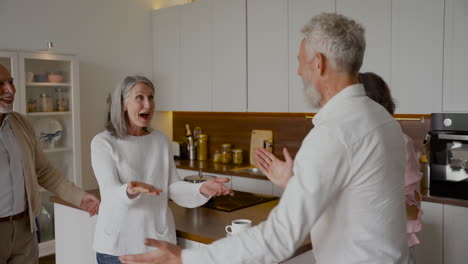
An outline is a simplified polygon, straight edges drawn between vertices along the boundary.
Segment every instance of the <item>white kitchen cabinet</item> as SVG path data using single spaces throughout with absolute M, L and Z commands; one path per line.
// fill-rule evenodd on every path
M 445 0 L 445 26 L 444 47 L 443 92 L 443 112 L 468 112 L 468 61 L 468 53 L 466 49 L 468 45 L 468 1 L 464 0 Z
M 178 109 L 184 111 L 211 111 L 212 85 L 212 23 L 212 0 L 200 0 L 190 4 L 180 6 L 180 17 L 181 21 L 180 28 L 180 88 L 181 105 Z
M 54 204 L 55 212 L 55 226 L 56 242 L 55 246 L 56 252 L 56 264 L 72 264 L 97 263 L 96 258 L 96 253 L 93 248 L 95 228 L 97 220 L 97 216 L 90 217 L 88 213 L 84 211 L 60 204 L 56 203 Z
M 395 112 L 399 113 L 425 114 L 442 111 L 442 83 L 444 19 L 444 0 L 392 0 L 392 31 L 391 84 L 392 94 L 396 101 L 397 107 Z M 463 51 L 456 55 L 466 54 L 464 44 Z M 466 12 L 462 15 L 467 17 Z M 468 91 L 465 96 L 468 97 Z
M 261 194 L 268 195 L 273 195 L 273 185 L 271 181 L 248 178 L 236 176 L 232 176 L 232 189 L 235 190 L 248 192 Z
M 289 67 L 289 112 L 318 112 L 318 109 L 308 106 L 305 100 L 303 83 L 301 77 L 297 74 L 298 64 L 298 57 L 300 45 L 303 38 L 303 35 L 301 31 L 304 25 L 314 16 L 324 12 L 335 12 L 335 2 L 326 0 L 288 0 L 288 15 L 289 49 L 288 57 Z
M 468 257 L 468 231 L 467 226 L 468 212 L 468 208 L 464 207 L 448 205 L 444 205 L 444 233 L 443 240 L 444 246 L 443 250 L 444 254 L 444 264 L 463 264 L 467 263 Z
M 366 47 L 363 64 L 361 68 L 361 72 L 374 72 L 383 77 L 388 83 L 390 79 L 391 41 L 391 29 L 392 23 L 391 10 L 392 0 L 336 0 L 336 12 L 344 15 L 355 20 L 364 26 L 366 30 L 365 34 L 366 38 Z
M 444 237 L 443 233 L 444 215 L 444 205 L 442 204 L 427 202 L 422 202 L 422 208 L 423 212 L 422 219 L 423 227 L 422 225 L 422 232 L 416 233 L 421 243 L 415 247 L 416 263 L 433 264 L 443 264 L 443 245 Z
M 247 107 L 247 67 L 246 62 L 247 58 L 246 41 L 246 0 L 213 0 L 212 15 L 213 30 L 212 43 L 212 64 L 212 111 L 245 112 Z
M 153 78 L 159 95 L 156 96 L 158 110 L 175 111 L 245 111 L 247 106 L 246 73 L 246 0 L 201 0 L 186 5 L 171 7 L 153 11 L 153 37 L 154 67 Z
M 247 60 L 248 100 L 247 107 L 249 112 L 288 112 L 288 25 L 287 0 L 247 0 Z
M 180 74 L 181 76 L 180 65 L 180 7 L 171 7 L 153 11 L 152 17 L 153 43 L 153 79 L 156 90 L 156 109 L 159 111 L 177 111 L 181 101 Z

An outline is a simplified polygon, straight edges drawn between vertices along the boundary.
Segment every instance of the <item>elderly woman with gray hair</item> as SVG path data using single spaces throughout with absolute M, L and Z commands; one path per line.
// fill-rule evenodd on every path
M 197 207 L 208 201 L 212 195 L 219 195 L 234 194 L 231 190 L 223 185 L 230 180 L 226 178 L 211 179 L 201 184 L 193 184 L 181 181 L 174 165 L 170 142 L 162 132 L 150 129 L 150 122 L 153 116 L 155 106 L 154 99 L 155 89 L 150 80 L 141 76 L 127 76 L 114 91 L 112 99 L 110 121 L 107 126 L 106 130 L 95 136 L 91 143 L 92 165 L 99 185 L 102 202 L 97 222 L 94 243 L 98 263 L 120 263 L 118 256 L 128 254 L 143 253 L 149 250 L 140 242 L 147 237 L 153 237 L 174 243 L 176 242 L 175 227 L 173 216 L 168 205 L 169 198 L 178 204 L 185 207 Z

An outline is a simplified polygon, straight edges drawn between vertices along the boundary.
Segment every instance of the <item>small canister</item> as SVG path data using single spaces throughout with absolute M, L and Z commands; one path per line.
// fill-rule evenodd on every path
M 238 148 L 232 150 L 232 156 L 233 164 L 239 165 L 242 164 L 243 160 L 242 149 Z
M 221 160 L 220 158 L 221 163 L 226 164 L 228 164 L 232 162 L 232 157 L 231 144 L 226 143 L 221 145 L 222 149 L 221 154 Z
M 208 138 L 206 134 L 200 134 L 198 137 L 198 160 L 202 161 L 207 160 L 208 156 L 208 143 L 207 145 Z
M 66 93 L 63 89 L 59 88 L 56 89 L 57 96 L 56 107 L 57 111 L 63 112 L 69 110 L 68 98 L 66 97 Z
M 37 110 L 37 108 L 36 99 L 29 99 L 27 103 L 27 112 L 36 112 Z
M 40 108 L 42 112 L 53 112 L 53 103 L 52 98 L 48 95 L 44 93 L 40 95 Z

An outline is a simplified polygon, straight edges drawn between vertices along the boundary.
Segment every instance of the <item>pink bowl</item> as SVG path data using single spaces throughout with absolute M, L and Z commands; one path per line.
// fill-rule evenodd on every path
M 63 75 L 53 74 L 49 74 L 47 77 L 49 82 L 54 83 L 62 83 L 64 79 Z

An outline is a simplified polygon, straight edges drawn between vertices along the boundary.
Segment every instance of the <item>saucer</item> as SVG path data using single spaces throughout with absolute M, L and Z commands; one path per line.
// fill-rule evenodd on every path
M 226 237 L 229 237 L 233 235 L 233 234 L 226 233 Z

